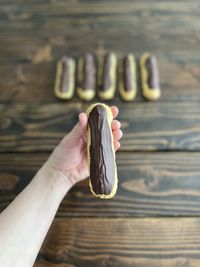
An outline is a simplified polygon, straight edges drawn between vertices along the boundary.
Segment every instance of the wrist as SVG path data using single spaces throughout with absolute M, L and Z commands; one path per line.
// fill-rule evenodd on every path
M 72 186 L 67 176 L 68 175 L 65 175 L 59 170 L 52 167 L 49 161 L 50 160 L 47 160 L 39 171 L 40 175 L 49 181 L 51 184 L 53 189 L 57 191 L 58 194 L 62 197 L 64 197 L 66 193 L 70 190 Z

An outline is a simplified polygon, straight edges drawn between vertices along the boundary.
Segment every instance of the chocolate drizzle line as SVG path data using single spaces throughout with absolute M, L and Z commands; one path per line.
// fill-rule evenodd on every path
M 110 75 L 110 71 L 112 67 L 112 55 L 113 54 L 110 53 L 106 54 L 104 58 L 103 71 L 103 82 L 102 91 L 107 91 L 112 86 L 113 80 L 112 82 L 112 77 Z
M 69 91 L 70 90 L 69 86 L 70 88 L 70 79 L 72 79 L 72 77 L 70 77 L 70 66 L 71 68 L 70 62 L 71 60 L 67 57 L 63 57 L 61 60 L 62 68 L 62 72 L 61 77 L 59 90 L 61 93 L 65 93 Z
M 96 82 L 96 69 L 94 56 L 90 53 L 88 53 L 84 56 L 83 63 L 83 78 L 82 89 L 85 90 L 89 89 L 91 90 L 95 90 Z
M 157 62 L 155 56 L 150 55 L 146 60 L 145 65 L 148 74 L 147 83 L 150 89 L 156 89 L 160 87 L 159 84 L 159 76 Z
M 128 92 L 131 91 L 131 88 L 132 90 L 134 85 L 132 83 L 133 78 L 132 76 L 131 65 L 130 58 L 127 56 L 125 56 L 123 60 L 123 80 L 124 90 Z
M 111 194 L 114 186 L 115 180 L 115 160 L 113 152 L 112 143 L 111 133 L 107 118 L 108 114 L 106 109 L 101 105 L 96 105 L 92 110 L 89 115 L 88 121 L 91 133 L 91 142 L 89 150 L 90 150 L 90 178 L 93 190 L 97 194 L 103 194 L 107 195 Z

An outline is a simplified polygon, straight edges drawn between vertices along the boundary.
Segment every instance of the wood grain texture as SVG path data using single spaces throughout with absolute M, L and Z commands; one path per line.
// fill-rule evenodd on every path
M 200 138 L 199 134 L 200 128 L 200 107 L 199 102 L 167 102 L 123 104 L 117 101 L 108 103 L 111 105 L 114 104 L 118 106 L 120 111 L 118 118 L 122 122 L 123 137 L 121 141 L 121 151 L 153 151 L 158 150 L 162 151 L 171 150 L 186 150 L 195 151 L 200 149 Z M 78 120 L 78 113 L 86 110 L 87 105 L 79 103 L 70 103 L 60 104 L 34 104 L 26 105 L 0 104 L 0 112 L 2 115 L 0 125 L 0 152 L 21 151 L 51 151 L 59 142 L 63 136 L 69 132 Z
M 74 126 L 78 120 L 78 115 L 81 110 L 81 103 L 63 103 L 65 104 L 49 105 L 6 105 L 0 105 L 0 113 L 3 114 L 0 121 L 0 128 L 1 132 L 0 137 L 0 151 L 5 151 L 7 150 L 6 146 L 9 146 L 8 150 L 11 151 L 17 150 L 18 151 L 31 151 L 38 150 L 43 151 L 48 151 L 55 147 L 64 135 L 68 133 Z M 49 140 L 49 143 L 46 141 Z
M 117 194 L 113 199 L 105 200 L 96 199 L 89 191 L 88 180 L 78 184 L 70 191 L 63 201 L 56 216 L 61 217 L 114 217 L 157 216 L 200 216 L 200 153 L 174 153 L 117 153 L 117 160 L 119 184 Z M 13 199 L 28 183 L 42 164 L 48 159 L 48 154 L 33 154 L 0 154 L 0 181 L 3 180 L 3 184 L 0 183 L 0 210 L 4 209 Z M 10 177 L 16 177 L 18 182 L 16 184 L 16 179 L 10 179 Z M 10 186 L 5 187 L 6 183 Z
M 199 12 L 200 4 L 198 0 L 164 1 L 137 1 L 124 0 L 123 2 L 110 0 L 106 1 L 61 1 L 33 1 L 19 0 L 15 1 L 0 1 L 0 30 L 1 34 L 0 51 L 0 102 L 9 102 L 13 101 L 22 102 L 57 102 L 53 92 L 56 59 L 66 53 L 76 57 L 86 52 L 91 51 L 98 53 L 105 51 L 113 50 L 120 56 L 125 53 L 133 51 L 138 58 L 145 51 L 156 53 L 160 67 L 162 95 L 161 101 L 188 99 L 195 100 L 200 100 L 199 83 L 199 67 L 200 62 L 199 49 L 199 42 L 200 36 L 199 31 L 200 21 Z M 136 99 L 141 100 L 141 96 Z
M 70 3 L 63 1 L 37 1 L 33 2 L 22 0 L 12 4 L 7 2 L 1 3 L 1 22 L 0 29 L 2 37 L 1 46 L 1 63 L 22 61 L 27 60 L 32 60 L 38 49 L 48 44 L 52 46 L 52 52 L 54 56 L 60 55 L 64 52 L 70 52 L 76 55 L 84 51 L 94 49 L 100 46 L 110 49 L 127 52 L 131 49 L 140 52 L 145 50 L 162 51 L 170 51 L 189 50 L 198 50 L 199 38 L 199 33 L 198 28 L 200 21 L 198 14 L 198 10 L 200 7 L 198 0 L 184 1 L 177 1 L 172 4 L 167 1 L 146 1 L 134 2 L 127 0 L 122 2 L 104 1 L 70 1 Z
M 200 263 L 199 255 L 200 243 L 199 239 L 200 231 L 200 218 L 160 218 L 156 219 L 150 218 L 137 219 L 133 218 L 125 219 L 120 219 L 90 218 L 88 219 L 56 219 L 53 224 L 43 245 L 41 253 L 47 260 L 60 263 L 65 262 L 77 267 L 88 266 L 107 267 L 142 267 L 146 266 L 163 267 L 198 267 Z
M 54 263 L 50 261 L 38 259 L 35 263 L 34 266 L 35 267 L 76 267 L 72 264 L 64 263 Z

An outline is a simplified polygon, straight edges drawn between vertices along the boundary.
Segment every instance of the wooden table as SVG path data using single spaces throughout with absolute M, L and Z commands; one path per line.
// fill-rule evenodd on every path
M 88 190 L 88 180 L 75 186 L 63 201 L 42 248 L 35 267 L 135 267 L 200 267 L 200 85 L 200 18 L 199 14 L 200 4 L 198 0 L 163 1 L 149 0 L 134 1 L 128 0 L 119 1 L 41 0 L 0 0 L 0 152 L 0 210 L 4 209 L 31 179 L 58 142 L 76 123 L 80 111 L 85 110 L 87 104 L 82 103 L 76 98 L 70 102 L 61 102 L 55 98 L 53 92 L 56 61 L 62 54 L 69 54 L 76 57 L 82 55 L 87 51 L 99 52 L 113 50 L 120 56 L 128 52 L 134 52 L 138 58 L 145 51 L 156 53 L 159 62 L 161 77 L 162 97 L 159 101 L 152 103 L 145 102 L 140 93 L 135 102 L 128 104 L 122 103 L 118 96 L 113 103 L 119 106 L 120 110 L 119 118 L 124 132 L 121 149 L 117 154 L 119 181 L 119 189 L 116 197 L 107 201 L 95 199 Z

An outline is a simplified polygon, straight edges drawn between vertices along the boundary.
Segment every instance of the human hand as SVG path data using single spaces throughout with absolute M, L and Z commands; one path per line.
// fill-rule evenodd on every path
M 52 170 L 58 177 L 64 178 L 64 182 L 70 187 L 76 183 L 88 177 L 89 175 L 87 159 L 87 117 L 85 113 L 79 113 L 79 121 L 69 134 L 63 138 L 63 139 L 60 143 L 55 149 L 48 160 L 46 164 L 48 168 Z M 119 149 L 120 145 L 119 140 L 122 136 L 122 132 L 120 129 L 121 125 L 118 120 L 113 120 L 111 124 L 112 128 L 113 135 L 114 147 L 115 151 Z M 118 109 L 116 106 L 112 106 L 111 109 L 113 115 L 113 119 L 118 115 Z

